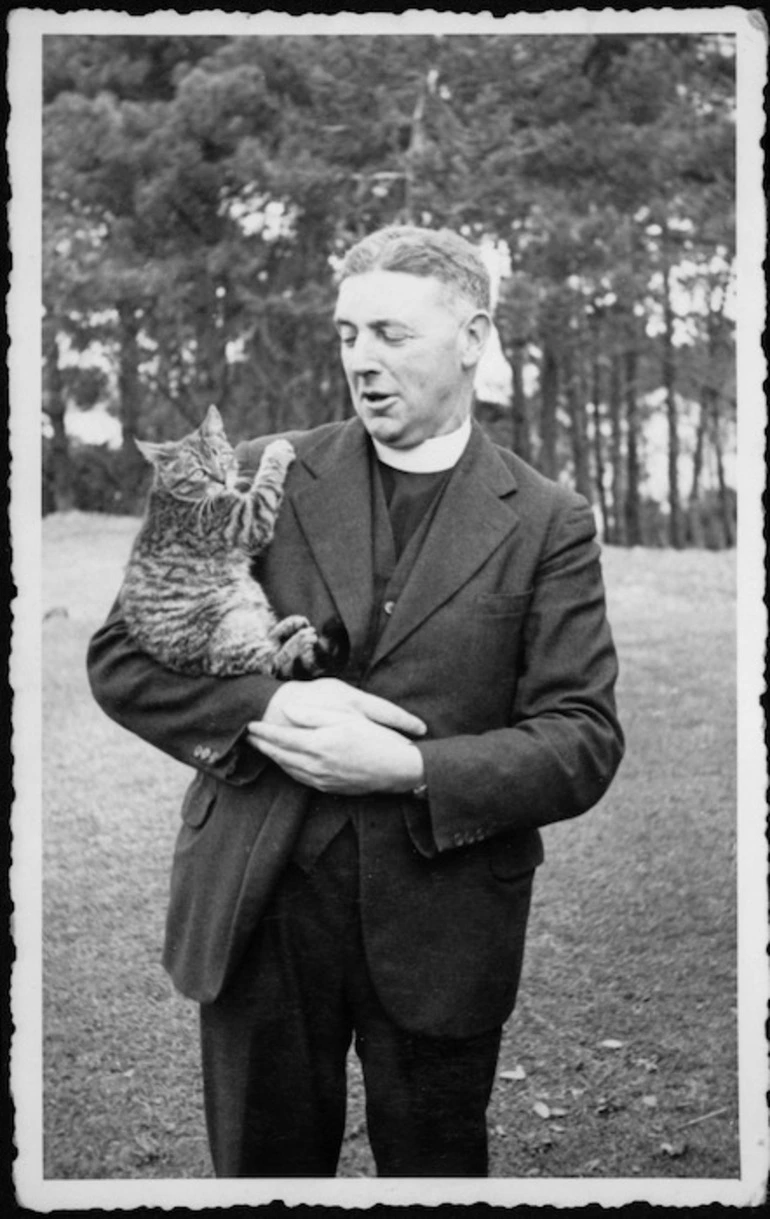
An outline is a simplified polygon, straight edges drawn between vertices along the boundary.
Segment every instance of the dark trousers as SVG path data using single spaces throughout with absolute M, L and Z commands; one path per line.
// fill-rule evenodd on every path
M 368 1134 L 379 1176 L 487 1176 L 486 1110 L 495 1074 L 501 1032 L 500 1028 L 465 1041 L 411 1034 L 395 1026 L 378 1000 L 365 962 L 358 909 L 358 859 L 355 833 L 348 826 L 334 841 L 309 874 L 291 864 L 239 974 L 222 999 L 201 1008 L 202 1055 L 206 1116 L 214 1167 L 219 1177 L 334 1177 L 345 1127 L 347 1053 L 353 1037 L 364 1075 Z

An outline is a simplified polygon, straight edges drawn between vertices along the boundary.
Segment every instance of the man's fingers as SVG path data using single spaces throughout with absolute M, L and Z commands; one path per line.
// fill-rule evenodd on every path
M 283 716 L 287 725 L 299 728 L 310 729 L 321 727 L 338 722 L 341 715 L 349 715 L 355 713 L 350 709 L 343 710 L 299 703 L 283 709 Z
M 419 718 L 386 699 L 363 691 L 357 691 L 355 703 L 357 709 L 367 718 L 375 722 L 406 734 L 414 736 L 423 736 L 427 730 L 425 723 Z
M 256 741 L 259 745 L 266 744 L 284 749 L 296 748 L 299 742 L 306 738 L 301 729 L 264 723 L 263 721 L 254 721 L 247 726 L 250 737 Z
M 305 764 L 306 756 L 302 749 L 297 747 L 297 743 L 293 736 L 294 730 L 277 728 L 254 724 L 254 731 L 249 731 L 248 738 L 251 745 L 256 748 L 272 761 L 288 771 Z M 284 732 L 289 733 L 288 737 L 282 736 Z
M 361 690 L 334 678 L 320 678 L 310 682 L 289 681 L 280 686 L 269 702 L 261 722 L 281 726 L 290 725 L 299 728 L 319 728 L 333 725 L 348 717 L 357 716 L 407 735 L 418 737 L 424 735 L 427 730 L 423 721 L 388 700 Z

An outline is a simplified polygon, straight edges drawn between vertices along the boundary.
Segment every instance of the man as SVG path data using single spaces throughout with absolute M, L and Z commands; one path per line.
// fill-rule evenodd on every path
M 259 572 L 278 614 L 303 613 L 318 625 L 336 614 L 346 626 L 351 652 L 341 677 L 281 682 L 258 675 L 225 679 L 179 677 L 140 655 L 115 612 L 92 642 L 88 664 L 96 698 L 118 722 L 199 771 L 186 797 L 173 870 L 165 961 L 178 988 L 200 1001 L 205 1104 L 214 1167 L 220 1176 L 330 1176 L 336 1171 L 345 1118 L 345 1061 L 352 1038 L 363 1066 L 368 1132 L 379 1176 L 484 1176 L 488 1172 L 485 1120 L 503 1025 L 514 1006 L 534 871 L 543 858 L 539 827 L 586 811 L 604 794 L 621 758 L 623 743 L 612 697 L 617 665 L 606 617 L 593 517 L 585 501 L 491 444 L 471 418 L 473 376 L 490 329 L 488 276 L 474 248 L 452 233 L 393 226 L 359 242 L 342 267 L 335 321 L 356 418 L 291 436 L 297 451 L 273 543 Z M 243 466 L 255 468 L 265 440 L 242 447 Z

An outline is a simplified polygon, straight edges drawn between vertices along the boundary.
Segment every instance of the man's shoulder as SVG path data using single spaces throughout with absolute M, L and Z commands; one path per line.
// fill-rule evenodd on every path
M 267 445 L 276 439 L 286 440 L 292 444 L 298 456 L 303 456 L 333 439 L 349 426 L 350 420 L 326 423 L 310 429 L 295 429 L 267 434 L 240 442 L 236 447 L 236 454 L 241 466 L 247 469 L 256 467 Z
M 520 496 L 549 507 L 567 509 L 587 506 L 587 500 L 566 484 L 547 477 L 510 449 L 492 442 L 497 454 L 513 476 Z

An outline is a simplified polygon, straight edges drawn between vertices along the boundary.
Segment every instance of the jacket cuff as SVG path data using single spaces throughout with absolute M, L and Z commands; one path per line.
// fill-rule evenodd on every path
M 220 780 L 236 786 L 248 784 L 258 777 L 269 760 L 250 744 L 247 739 L 245 726 L 242 722 L 235 733 L 231 732 L 222 740 L 220 731 L 212 734 L 213 740 L 196 742 L 192 747 L 190 760 L 193 765 Z M 248 708 L 244 708 L 243 714 L 254 720 L 261 719 L 277 687 L 281 685 L 280 681 L 263 678 L 258 692 L 252 691 Z
M 420 854 L 427 858 L 436 857 L 439 849 L 434 836 L 431 814 L 431 792 L 428 771 L 423 750 L 423 742 L 413 742 L 422 753 L 425 772 L 424 780 L 411 795 L 407 794 L 405 798 L 404 819 L 411 841 Z
M 481 824 L 479 818 L 485 803 L 482 799 L 474 800 L 470 818 L 466 809 L 458 816 L 457 797 L 452 780 L 454 772 L 449 763 L 454 750 L 451 740 L 441 739 L 420 742 L 419 746 L 423 757 L 428 800 L 422 801 L 424 814 L 429 824 L 429 840 L 434 854 L 479 842 L 493 835 L 499 827 L 492 824 Z M 422 843 L 428 843 L 428 831 L 424 827 L 420 830 Z
M 254 781 L 266 766 L 268 760 L 252 747 L 247 741 L 244 733 L 240 733 L 231 743 L 218 753 L 206 745 L 197 745 L 193 747 L 192 754 L 193 765 L 198 769 L 213 776 L 219 780 L 235 786 L 245 785 Z

